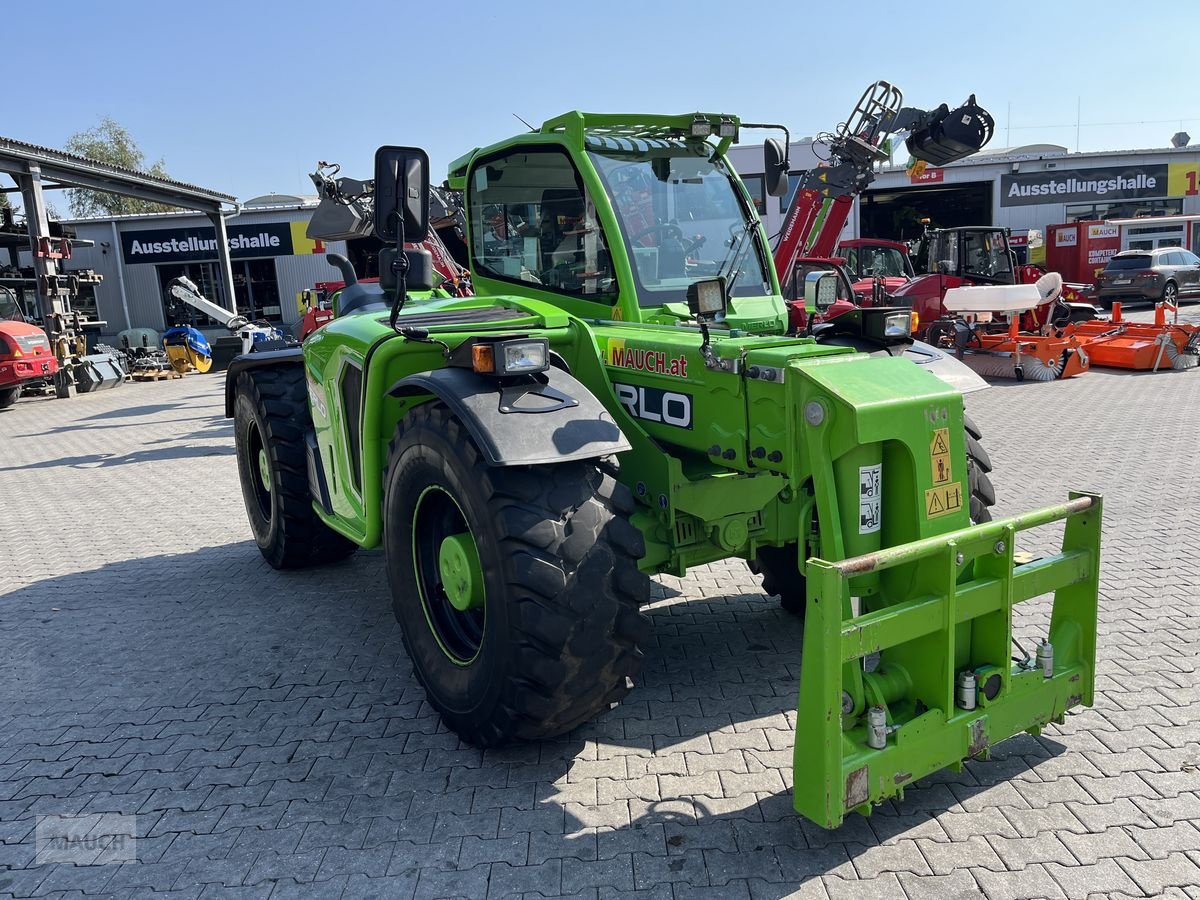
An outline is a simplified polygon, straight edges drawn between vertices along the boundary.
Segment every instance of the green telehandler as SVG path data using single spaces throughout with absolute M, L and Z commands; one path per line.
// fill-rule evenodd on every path
M 270 565 L 284 569 L 333 561 L 382 544 L 394 610 L 416 675 L 449 728 L 478 747 L 560 735 L 609 708 L 631 691 L 643 659 L 650 577 L 737 556 L 763 574 L 765 587 L 805 620 L 795 750 L 794 808 L 825 828 L 903 792 L 908 784 L 1093 702 L 1101 501 L 1090 493 L 1014 518 L 989 521 L 990 463 L 964 413 L 961 394 L 929 369 L 891 351 L 911 341 L 909 309 L 861 309 L 809 334 L 791 335 L 764 228 L 726 154 L 744 126 L 733 114 L 600 115 L 571 112 L 506 141 L 472 151 L 451 164 L 448 187 L 463 192 L 474 297 L 409 297 L 432 284 L 429 254 L 408 248 L 428 232 L 429 165 L 423 150 L 388 146 L 376 151 L 373 226 L 382 243 L 379 285 L 349 283 L 338 298 L 337 317 L 297 347 L 247 353 L 228 368 L 225 413 L 234 419 L 240 481 L 254 538 Z M 1013 606 L 1052 593 L 1053 617 L 1034 658 L 1013 660 Z M 1065 519 L 1061 549 L 1031 562 L 1013 555 L 1021 531 Z M 807 277 L 804 292 L 813 310 L 837 291 L 834 272 Z M 767 186 L 776 197 L 786 191 L 787 161 L 767 142 Z M 926 133 L 922 152 L 940 150 Z

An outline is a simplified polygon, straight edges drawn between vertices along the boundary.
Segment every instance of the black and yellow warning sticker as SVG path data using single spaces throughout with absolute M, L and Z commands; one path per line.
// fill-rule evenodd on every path
M 945 428 L 940 428 L 935 430 L 930 442 L 930 458 L 932 481 L 934 485 L 944 485 L 953 481 L 953 475 L 949 443 L 949 430 Z
M 963 502 L 962 484 L 956 482 L 949 484 L 935 487 L 925 491 L 925 507 L 927 519 L 932 519 L 961 510 Z

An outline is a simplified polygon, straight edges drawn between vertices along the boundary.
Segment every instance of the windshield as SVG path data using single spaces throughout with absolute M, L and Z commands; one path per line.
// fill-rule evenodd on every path
M 772 292 L 756 227 L 744 235 L 752 221 L 738 193 L 730 170 L 722 159 L 714 156 L 714 146 L 702 141 L 637 140 L 589 137 L 589 154 L 600 175 L 619 221 L 635 277 L 640 306 L 648 307 L 685 301 L 690 283 L 719 274 L 728 276 L 733 297 L 766 296 Z
M 9 289 L 4 287 L 0 287 L 0 320 L 7 320 L 24 321 L 24 317 L 16 299 L 14 292 Z
M 1111 258 L 1106 266 L 1106 270 L 1128 270 L 1147 269 L 1152 267 L 1151 257 L 1147 255 L 1133 255 L 1129 256 L 1119 256 Z
M 1002 231 L 951 231 L 936 234 L 930 244 L 930 271 L 948 274 L 994 280 L 1000 283 L 1012 283 L 1013 273 L 1010 254 Z
M 847 248 L 843 254 L 847 260 L 848 268 L 854 273 L 856 278 L 885 277 L 907 277 L 911 274 L 907 256 L 896 248 L 866 245 L 859 247 Z

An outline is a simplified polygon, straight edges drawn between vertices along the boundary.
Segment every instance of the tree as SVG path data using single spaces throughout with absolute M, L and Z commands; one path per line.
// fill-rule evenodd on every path
M 145 154 L 140 150 L 129 131 L 107 115 L 93 128 L 76 133 L 69 138 L 65 146 L 69 152 L 98 161 L 162 178 L 168 177 L 161 158 L 147 167 Z M 91 189 L 72 189 L 67 193 L 71 214 L 76 217 L 139 214 L 172 211 L 175 207 Z

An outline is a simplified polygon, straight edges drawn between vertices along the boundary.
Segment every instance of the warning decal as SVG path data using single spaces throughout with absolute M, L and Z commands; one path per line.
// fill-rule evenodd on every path
M 930 443 L 930 459 L 933 484 L 940 485 L 947 484 L 953 480 L 953 476 L 949 450 L 949 432 L 947 428 L 940 428 L 935 431 Z
M 881 524 L 882 464 L 860 467 L 859 522 L 859 534 L 865 534 L 879 532 Z
M 962 508 L 962 488 L 960 483 L 955 483 L 944 486 L 935 487 L 925 491 L 925 498 L 926 516 L 930 519 L 958 511 Z

